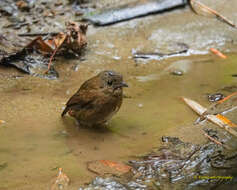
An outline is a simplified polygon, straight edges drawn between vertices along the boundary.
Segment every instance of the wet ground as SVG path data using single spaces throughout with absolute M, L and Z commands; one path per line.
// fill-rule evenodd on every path
M 29 190 L 48 189 L 51 184 L 51 179 L 57 174 L 57 168 L 62 167 L 71 180 L 70 189 L 77 189 L 80 185 L 90 181 L 95 175 L 86 170 L 86 162 L 99 159 L 107 159 L 117 161 L 126 161 L 135 155 L 145 154 L 158 144 L 161 136 L 166 135 L 179 137 L 183 140 L 195 143 L 202 143 L 206 141 L 199 127 L 195 127 L 191 124 L 197 117 L 179 98 L 183 96 L 196 100 L 205 106 L 210 105 L 207 100 L 207 93 L 221 92 L 227 95 L 232 92 L 222 89 L 223 87 L 235 85 L 237 78 L 230 76 L 237 73 L 237 62 L 236 49 L 237 45 L 236 30 L 216 20 L 195 15 L 187 8 L 160 15 L 154 15 L 106 27 L 96 28 L 90 25 L 88 31 L 88 45 L 84 61 L 75 60 L 59 59 L 55 62 L 55 68 L 61 76 L 56 80 L 49 80 L 24 74 L 13 68 L 0 67 L 0 119 L 7 122 L 0 125 L 0 189 L 20 189 Z M 109 123 L 107 129 L 92 129 L 78 128 L 73 119 L 68 116 L 62 119 L 60 115 L 66 101 L 80 86 L 84 81 L 104 69 L 111 69 L 121 72 L 129 86 L 124 92 L 126 97 L 120 110 Z M 132 51 L 149 52 L 170 52 L 177 42 L 187 43 L 190 48 L 188 55 L 160 60 L 132 60 Z M 236 14 L 237 2 L 233 1 L 226 3 L 222 1 L 212 6 L 237 23 Z M 209 47 L 219 48 L 227 55 L 229 59 L 223 60 L 208 52 Z M 171 76 L 170 72 L 177 69 L 183 70 L 184 76 Z M 232 117 L 233 122 L 237 123 L 236 118 Z

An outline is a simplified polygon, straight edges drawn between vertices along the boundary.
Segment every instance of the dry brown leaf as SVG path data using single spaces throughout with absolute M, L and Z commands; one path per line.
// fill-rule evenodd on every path
M 74 22 L 66 22 L 66 28 L 67 26 L 66 32 L 61 32 L 59 33 L 51 39 L 49 39 L 43 40 L 41 36 L 40 36 L 36 38 L 30 43 L 26 46 L 26 49 L 35 49 L 39 51 L 43 54 L 51 54 L 48 66 L 48 70 L 45 72 L 48 72 L 52 63 L 53 58 L 58 51 L 63 48 L 67 50 L 67 51 L 70 50 L 77 54 L 79 54 L 82 48 L 84 48 L 87 44 L 86 33 L 88 24 L 82 24 L 80 25 Z
M 125 173 L 130 171 L 131 169 L 131 167 L 127 165 L 120 163 L 108 160 L 100 160 L 100 162 L 106 166 L 108 166 L 117 170 L 121 172 L 124 172 Z
M 92 172 L 96 174 L 102 176 L 109 175 L 113 174 L 112 175 L 120 176 L 123 175 L 127 173 L 131 170 L 131 167 L 127 165 L 120 163 L 108 160 L 94 160 L 96 161 L 91 161 L 87 162 L 87 169 Z
M 40 52 L 44 54 L 48 54 L 53 52 L 53 47 L 49 44 L 43 40 L 41 36 L 38 36 L 38 37 L 31 41 L 26 47 L 26 49 L 36 49 L 40 51 Z

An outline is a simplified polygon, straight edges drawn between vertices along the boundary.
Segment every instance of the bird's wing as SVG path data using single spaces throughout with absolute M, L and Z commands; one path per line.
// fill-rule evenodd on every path
M 91 79 L 90 79 L 82 84 L 82 85 L 78 91 L 70 98 L 66 104 L 66 108 L 64 110 L 62 114 L 62 116 L 66 114 L 68 110 L 73 109 L 79 110 L 84 108 L 89 105 L 91 105 L 92 102 L 96 100 L 96 99 L 100 93 L 100 90 L 96 87 L 95 89 L 95 86 L 99 86 L 94 84 L 96 82 L 95 77 Z
M 81 90 L 83 89 L 80 90 L 71 97 L 68 101 L 66 105 L 68 107 L 73 107 L 75 104 L 79 110 L 80 109 L 84 107 L 95 100 L 97 96 L 97 94 L 94 89 L 90 90 Z

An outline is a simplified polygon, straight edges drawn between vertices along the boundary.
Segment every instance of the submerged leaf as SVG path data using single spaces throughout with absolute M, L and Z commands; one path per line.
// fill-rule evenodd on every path
M 130 171 L 131 167 L 127 165 L 120 163 L 112 161 L 106 160 L 100 160 L 100 162 L 104 164 L 106 166 L 108 166 L 117 170 L 121 172 L 125 172 L 125 173 Z
M 91 161 L 87 163 L 87 166 L 88 170 L 92 172 L 97 174 L 98 175 L 112 174 L 113 175 L 120 176 L 124 174 L 129 172 L 131 169 L 131 167 L 127 165 L 120 163 L 108 160 L 94 160 L 96 161 Z

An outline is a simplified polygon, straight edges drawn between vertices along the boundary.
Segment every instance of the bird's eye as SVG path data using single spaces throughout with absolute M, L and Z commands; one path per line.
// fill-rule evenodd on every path
M 107 83 L 110 87 L 112 85 L 112 81 L 108 81 L 109 82 Z
M 108 72 L 109 76 L 114 76 L 114 73 L 111 71 Z

